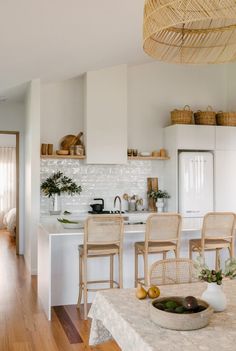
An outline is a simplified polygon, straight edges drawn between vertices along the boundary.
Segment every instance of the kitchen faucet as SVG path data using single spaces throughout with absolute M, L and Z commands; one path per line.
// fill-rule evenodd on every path
M 122 205 L 120 196 L 115 196 L 114 201 L 114 209 L 116 206 L 116 201 L 118 198 L 119 202 L 119 211 L 121 215 L 122 211 Z

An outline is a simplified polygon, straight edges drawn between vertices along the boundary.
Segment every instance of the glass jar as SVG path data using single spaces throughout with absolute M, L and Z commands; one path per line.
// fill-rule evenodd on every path
M 70 150 L 69 151 L 70 155 L 75 155 L 75 147 L 74 146 L 70 146 Z
M 83 156 L 84 152 L 83 146 L 79 145 L 75 145 L 75 155 L 79 156 Z

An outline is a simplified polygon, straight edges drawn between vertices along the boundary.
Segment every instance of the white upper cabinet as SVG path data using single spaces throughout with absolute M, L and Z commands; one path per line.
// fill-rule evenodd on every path
M 232 127 L 218 126 L 216 128 L 216 150 L 236 150 L 236 127 Z
M 176 149 L 189 150 L 215 150 L 215 126 L 197 125 L 174 125 L 169 127 L 165 128 L 165 134 L 167 138 L 165 146 L 168 150 L 168 142 L 170 142 L 170 136 L 172 140 L 171 142 L 173 148 L 174 146 Z
M 85 133 L 86 155 L 87 163 L 98 164 L 121 164 L 127 162 L 127 65 L 122 65 L 96 71 L 87 72 L 85 76 Z

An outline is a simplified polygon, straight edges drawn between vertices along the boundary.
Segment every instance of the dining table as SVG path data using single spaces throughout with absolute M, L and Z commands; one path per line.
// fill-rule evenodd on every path
M 101 344 L 113 338 L 119 346 L 121 350 L 126 351 L 225 351 L 236 351 L 236 280 L 227 279 L 223 283 L 222 287 L 227 299 L 227 307 L 225 311 L 219 312 L 213 314 L 208 325 L 202 329 L 187 331 L 181 331 L 166 329 L 159 326 L 151 321 L 149 314 L 149 306 L 152 300 L 148 298 L 143 300 L 137 299 L 135 295 L 135 289 L 112 289 L 97 292 L 88 316 L 92 319 L 89 343 L 91 346 Z M 195 283 L 165 285 L 160 287 L 160 297 L 171 296 L 191 296 L 200 297 L 207 286 L 207 282 L 193 282 Z

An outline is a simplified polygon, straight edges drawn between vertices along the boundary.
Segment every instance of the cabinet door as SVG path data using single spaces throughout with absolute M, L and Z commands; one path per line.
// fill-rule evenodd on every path
M 127 162 L 127 70 L 126 65 L 123 65 L 86 73 L 85 96 L 85 132 L 86 154 L 87 163 L 102 164 L 119 164 Z
M 236 183 L 235 179 L 236 175 L 236 151 L 216 151 L 215 154 L 215 211 L 231 211 L 236 212 Z
M 217 126 L 216 129 L 216 150 L 236 150 L 236 127 Z
M 194 150 L 214 150 L 215 148 L 215 127 L 213 126 L 187 125 L 178 125 L 177 127 L 176 125 L 177 131 L 177 149 Z

